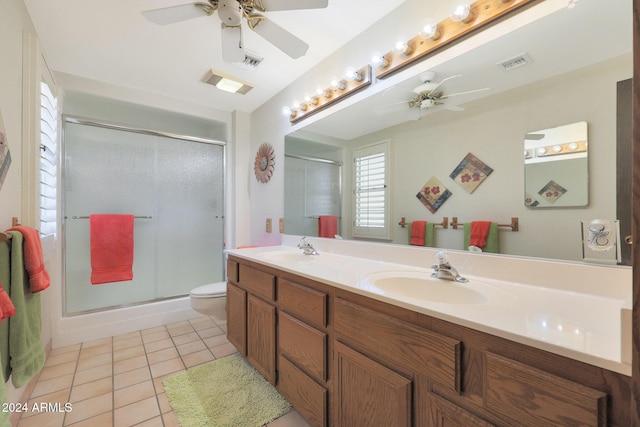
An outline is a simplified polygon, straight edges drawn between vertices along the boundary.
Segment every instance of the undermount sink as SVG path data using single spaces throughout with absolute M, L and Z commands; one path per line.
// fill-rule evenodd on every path
M 259 254 L 258 257 L 268 260 L 278 262 L 309 262 L 315 260 L 317 257 L 317 255 L 305 255 L 301 252 L 291 251 L 271 251 Z
M 404 297 L 431 302 L 449 304 L 474 305 L 486 303 L 490 298 L 481 290 L 474 289 L 474 282 L 462 283 L 434 278 L 427 272 L 391 272 L 372 274 L 366 277 L 371 286 L 369 290 L 385 295 L 397 297 Z

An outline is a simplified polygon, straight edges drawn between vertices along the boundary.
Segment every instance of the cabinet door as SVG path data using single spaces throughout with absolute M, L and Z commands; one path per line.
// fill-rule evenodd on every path
M 429 400 L 429 427 L 494 427 L 494 425 L 487 422 L 446 400 L 435 395 L 431 394 Z
M 275 307 L 250 294 L 247 299 L 247 360 L 270 382 L 275 385 L 276 346 L 275 345 L 276 329 L 275 320 L 276 318 Z
M 336 380 L 336 426 L 341 427 L 390 426 L 399 427 L 411 425 L 412 413 L 412 384 L 410 380 L 340 343 L 336 342 L 335 346 Z
M 242 289 L 228 282 L 226 299 L 227 309 L 227 337 L 230 343 L 233 344 L 242 356 L 246 357 L 247 353 L 247 293 Z

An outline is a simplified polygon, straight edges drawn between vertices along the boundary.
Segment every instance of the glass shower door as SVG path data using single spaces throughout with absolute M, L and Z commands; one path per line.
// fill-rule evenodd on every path
M 188 294 L 191 289 L 204 284 L 223 280 L 223 231 L 224 145 L 203 143 L 138 132 L 66 122 L 64 138 L 65 162 L 64 168 L 65 306 L 67 314 L 132 304 Z M 96 285 L 90 283 L 91 264 L 88 215 L 105 213 L 132 214 L 138 217 L 134 221 L 134 280 Z

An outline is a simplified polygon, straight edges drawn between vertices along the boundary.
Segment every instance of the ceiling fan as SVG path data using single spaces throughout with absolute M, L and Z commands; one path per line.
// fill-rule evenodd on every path
M 407 92 L 411 93 L 411 97 L 402 101 L 383 106 L 383 110 L 387 107 L 401 106 L 404 110 L 408 104 L 409 109 L 422 111 L 439 107 L 454 111 L 462 111 L 465 109 L 457 105 L 451 104 L 445 102 L 450 98 L 482 91 L 489 90 L 489 88 L 485 88 L 472 90 L 450 94 L 447 94 L 441 89 L 447 81 L 460 77 L 462 75 L 455 75 L 444 78 L 439 82 L 435 82 L 436 73 L 432 71 L 421 73 L 419 78 L 422 83 L 412 90 Z
M 309 45 L 288 31 L 266 18 L 262 13 L 276 11 L 325 8 L 328 4 L 328 0 L 209 0 L 205 2 L 198 2 L 151 10 L 143 11 L 142 15 L 150 21 L 161 25 L 165 25 L 198 17 L 205 15 L 210 16 L 217 10 L 221 22 L 222 44 L 222 57 L 227 62 L 243 62 L 245 57 L 241 26 L 243 16 L 249 27 L 279 49 L 294 59 L 306 55 Z

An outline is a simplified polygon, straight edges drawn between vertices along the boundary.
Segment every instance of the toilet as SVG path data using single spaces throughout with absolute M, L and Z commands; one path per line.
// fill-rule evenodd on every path
M 199 313 L 211 316 L 215 318 L 215 320 L 226 321 L 226 282 L 219 282 L 208 284 L 195 288 L 190 293 L 190 301 L 192 309 Z

